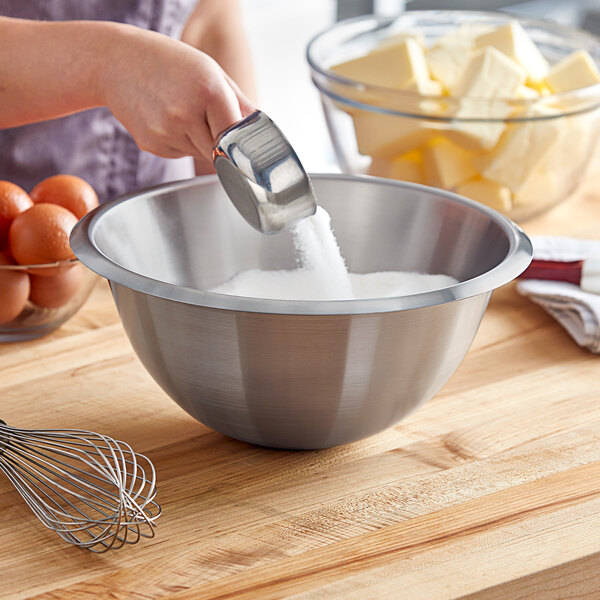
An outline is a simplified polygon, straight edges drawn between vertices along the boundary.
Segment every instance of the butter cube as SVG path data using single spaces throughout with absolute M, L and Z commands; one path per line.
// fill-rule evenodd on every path
M 543 169 L 532 173 L 526 182 L 513 197 L 514 207 L 533 206 L 537 204 L 541 206 L 548 206 L 554 204 L 558 199 L 558 195 L 560 191 L 559 184 L 559 179 L 556 172 Z
M 366 55 L 331 67 L 331 71 L 344 77 L 370 85 L 399 89 L 403 89 L 412 84 L 417 84 L 422 81 L 428 81 L 430 77 L 423 49 L 413 38 L 407 38 L 395 43 L 384 44 Z
M 450 141 L 446 137 L 438 136 L 429 143 L 423 150 L 425 173 L 429 184 L 436 186 L 451 189 L 457 184 L 473 177 L 478 173 L 473 161 L 473 154 Z
M 462 74 L 472 55 L 472 50 L 470 44 L 464 44 L 445 45 L 435 44 L 426 54 L 427 60 L 432 77 L 443 85 L 445 89 L 450 95 L 454 94 L 456 86 Z
M 364 111 L 360 111 L 352 116 L 354 124 L 357 145 L 360 153 L 364 155 L 395 156 L 420 147 L 437 134 L 435 123 L 429 124 L 419 118 L 404 117 Z
M 444 94 L 444 88 L 440 82 L 428 79 L 427 80 L 416 81 L 406 87 L 407 90 L 417 92 L 422 95 L 431 96 L 436 96 Z M 426 113 L 426 109 L 424 106 L 423 109 Z
M 510 191 L 507 187 L 492 181 L 479 177 L 459 185 L 456 189 L 456 193 L 486 205 L 493 209 L 505 213 L 509 212 L 512 207 L 512 196 Z
M 533 41 L 517 21 L 512 21 L 507 24 L 476 38 L 474 43 L 476 48 L 494 47 L 522 67 L 525 71 L 529 80 L 534 81 L 541 81 L 548 72 L 548 63 Z
M 486 107 L 479 105 L 477 107 L 477 116 L 483 121 L 471 122 L 466 121 L 455 123 L 446 133 L 451 140 L 468 150 L 475 151 L 489 150 L 495 147 L 506 127 L 502 119 L 510 114 L 511 111 L 507 104 L 499 102 L 497 105 Z M 457 118 L 466 117 L 471 113 L 468 109 L 469 103 L 463 102 L 462 107 L 456 114 Z
M 419 150 L 412 150 L 412 151 L 390 159 L 378 157 L 374 158 L 369 169 L 369 174 L 376 176 L 423 184 L 426 182 L 423 163 L 423 156 Z
M 481 174 L 485 177 L 508 187 L 516 194 L 526 184 L 531 174 L 539 170 L 559 141 L 560 131 L 560 124 L 557 118 L 548 120 L 532 121 L 510 124 L 496 148 L 485 157 L 479 157 L 476 162 L 481 167 Z
M 540 92 L 532 87 L 526 86 L 528 85 L 524 85 L 519 87 L 516 93 L 516 97 L 519 99 L 536 99 L 540 97 Z
M 382 40 L 377 49 L 383 48 L 401 43 L 407 39 L 413 39 L 422 49 L 426 48 L 426 39 L 422 32 L 414 30 L 406 29 L 390 36 Z
M 460 45 L 466 46 L 472 49 L 474 46 L 474 40 L 478 37 L 493 30 L 495 28 L 489 24 L 473 22 L 467 22 L 461 24 L 457 27 L 447 33 L 440 36 L 435 40 L 435 45 L 451 46 Z
M 456 113 L 456 119 L 478 118 L 483 120 L 478 122 L 457 122 L 453 128 L 455 141 L 472 149 L 491 149 L 496 145 L 505 128 L 503 120 L 511 113 L 512 109 L 505 99 L 514 98 L 519 88 L 525 84 L 526 74 L 520 66 L 492 46 L 476 51 L 472 56 L 455 88 L 455 94 L 463 97 L 461 107 Z M 491 100 L 486 102 L 481 99 Z
M 475 52 L 472 56 L 456 86 L 455 95 L 476 98 L 512 98 L 521 85 L 525 84 L 526 76 L 522 68 L 515 62 L 493 47 L 486 47 Z
M 544 96 L 551 95 L 552 93 L 549 88 L 545 81 L 531 82 L 530 80 L 527 84 L 527 87 L 534 90 L 538 92 L 540 96 Z
M 548 161 L 548 168 L 561 174 L 562 178 L 574 181 L 579 181 L 582 173 L 592 156 L 595 142 L 598 138 L 600 124 L 595 111 L 567 117 L 559 118 L 560 132 L 559 141 L 555 146 Z
M 597 66 L 588 52 L 584 50 L 580 50 L 571 54 L 552 66 L 546 77 L 546 82 L 551 92 L 556 93 L 568 91 L 583 88 L 600 82 L 600 73 Z

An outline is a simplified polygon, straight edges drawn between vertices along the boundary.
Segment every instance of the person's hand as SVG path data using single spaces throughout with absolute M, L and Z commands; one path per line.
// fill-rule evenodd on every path
M 202 159 L 211 159 L 213 141 L 219 133 L 254 110 L 250 102 L 231 79 L 211 57 L 187 45 L 159 34 L 125 26 L 115 36 L 115 42 L 108 51 L 100 79 L 104 102 L 129 132 L 141 149 L 168 158 L 175 158 L 189 155 Z
M 223 69 L 237 84 L 242 91 L 252 102 L 256 101 L 257 95 L 256 84 L 250 46 L 247 38 L 242 16 L 242 12 L 239 0 L 198 0 L 183 29 L 181 39 L 184 42 L 214 58 Z M 197 175 L 214 172 L 212 160 L 201 158 L 195 158 L 194 162 Z

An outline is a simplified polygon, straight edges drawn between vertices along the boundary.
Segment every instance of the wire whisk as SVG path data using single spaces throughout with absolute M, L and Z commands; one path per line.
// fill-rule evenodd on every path
M 155 520 L 161 515 L 161 508 L 154 500 L 156 493 L 156 475 L 154 467 L 148 458 L 134 452 L 128 444 L 97 433 L 81 430 L 33 430 L 13 428 L 0 419 L 0 467 L 41 522 L 69 543 L 99 553 L 128 544 L 134 544 L 142 538 L 154 538 Z

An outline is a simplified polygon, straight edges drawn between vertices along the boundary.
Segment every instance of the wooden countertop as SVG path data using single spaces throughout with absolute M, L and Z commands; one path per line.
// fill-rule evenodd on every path
M 448 599 L 600 599 L 600 358 L 578 348 L 554 320 L 515 292 L 513 283 L 495 292 L 473 346 L 457 372 L 435 398 L 396 427 L 360 442 L 323 451 L 299 452 L 269 450 L 228 439 L 193 420 L 157 387 L 132 353 L 104 281 L 77 315 L 51 336 L 32 342 L 0 345 L 0 417 L 16 427 L 87 428 L 124 440 L 153 460 L 159 475 L 158 499 L 163 508 L 155 539 L 99 556 L 70 546 L 43 528 L 8 481 L 0 476 L 0 597 L 4 599 L 218 599 Z M 526 232 L 600 237 L 600 195 L 597 181 L 544 217 L 525 225 Z

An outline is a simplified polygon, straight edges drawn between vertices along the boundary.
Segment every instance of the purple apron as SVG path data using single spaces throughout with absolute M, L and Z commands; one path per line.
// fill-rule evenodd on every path
M 55 173 L 68 173 L 83 177 L 95 188 L 101 201 L 105 201 L 140 188 L 151 186 L 168 180 L 173 162 L 140 150 L 128 133 L 107 108 L 96 108 L 53 120 L 8 129 L 0 130 L 0 179 L 9 180 L 30 191 L 37 182 Z M 131 24 L 179 38 L 183 27 L 197 0 L 0 0 L 0 15 L 27 19 L 50 20 L 107 20 Z

